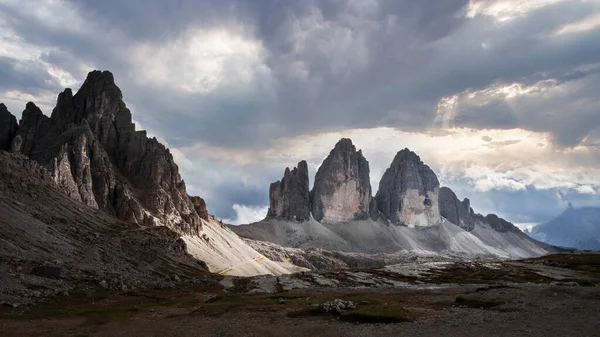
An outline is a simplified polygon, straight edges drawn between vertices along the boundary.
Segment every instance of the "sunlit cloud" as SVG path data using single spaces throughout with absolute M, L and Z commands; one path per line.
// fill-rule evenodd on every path
M 223 219 L 222 221 L 228 224 L 236 225 L 253 223 L 264 219 L 267 213 L 268 207 L 250 207 L 238 204 L 234 204 L 233 207 L 236 213 L 236 217 L 231 219 Z
M 466 11 L 466 17 L 473 18 L 479 15 L 486 15 L 494 17 L 498 22 L 508 21 L 524 15 L 533 10 L 566 0 L 471 0 Z
M 567 34 L 585 31 L 591 30 L 600 27 L 600 14 L 593 14 L 588 16 L 582 20 L 574 23 L 567 24 L 565 25 L 555 32 L 556 35 Z

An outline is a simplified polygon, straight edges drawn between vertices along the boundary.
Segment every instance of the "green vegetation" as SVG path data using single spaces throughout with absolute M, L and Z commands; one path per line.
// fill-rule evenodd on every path
M 506 303 L 506 302 L 498 300 L 485 300 L 462 296 L 458 296 L 455 301 L 457 305 L 462 306 L 473 308 L 482 309 L 488 309 L 502 305 Z

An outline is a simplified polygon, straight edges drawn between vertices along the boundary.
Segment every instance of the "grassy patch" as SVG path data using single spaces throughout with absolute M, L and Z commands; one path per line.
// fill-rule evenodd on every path
M 574 282 L 576 282 L 581 286 L 589 287 L 593 287 L 596 286 L 597 282 L 593 280 L 587 279 L 581 279 Z
M 569 269 L 576 270 L 588 273 L 588 274 L 600 277 L 600 253 L 573 253 L 555 254 L 529 259 L 522 260 L 522 262 L 534 264 L 543 264 L 549 266 Z
M 340 316 L 340 320 L 359 323 L 397 323 L 414 321 L 414 314 L 403 308 L 396 306 L 387 306 L 367 305 L 365 306 L 360 306 L 355 309 L 346 311 Z
M 394 323 L 414 321 L 417 316 L 415 312 L 410 311 L 405 308 L 404 295 L 398 292 L 390 293 L 379 293 L 351 292 L 349 293 L 314 293 L 309 296 L 296 296 L 296 300 L 292 302 L 294 306 L 299 309 L 291 311 L 287 313 L 287 317 L 298 318 L 317 316 L 328 318 L 334 317 L 342 321 L 358 323 Z M 347 309 L 341 315 L 337 316 L 324 312 L 321 307 L 322 303 L 332 300 L 337 298 L 348 301 L 352 301 L 357 307 L 354 309 Z
M 504 304 L 507 302 L 496 300 L 486 300 L 471 298 L 473 297 L 457 296 L 455 302 L 457 305 L 471 308 L 482 309 L 488 309 L 496 307 Z
M 446 268 L 432 271 L 433 275 L 426 281 L 429 283 L 436 283 L 475 284 L 495 284 L 499 282 L 532 283 L 547 283 L 552 280 L 540 275 L 526 268 L 504 264 L 501 268 L 497 269 L 489 268 L 483 265 L 464 263 L 456 263 Z

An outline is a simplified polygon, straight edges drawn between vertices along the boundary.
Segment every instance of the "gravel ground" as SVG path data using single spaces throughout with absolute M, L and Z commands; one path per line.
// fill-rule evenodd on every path
M 405 308 L 421 312 L 415 322 L 384 324 L 374 324 L 343 322 L 331 316 L 288 317 L 288 312 L 295 310 L 282 305 L 282 310 L 272 311 L 235 309 L 221 314 L 197 313 L 191 308 L 158 306 L 147 308 L 124 320 L 103 321 L 88 318 L 40 319 L 29 320 L 21 319 L 0 319 L 0 329 L 4 336 L 309 336 L 530 336 L 600 336 L 600 287 L 576 287 L 549 285 L 514 284 L 509 287 L 494 288 L 484 287 L 477 290 L 475 285 L 458 286 L 435 293 L 416 294 L 406 297 Z M 460 295 L 476 303 L 488 303 L 500 300 L 502 304 L 486 308 L 460 304 L 454 299 Z

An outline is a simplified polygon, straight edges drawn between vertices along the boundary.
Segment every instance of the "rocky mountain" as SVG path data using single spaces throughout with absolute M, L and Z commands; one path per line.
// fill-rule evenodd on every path
M 376 205 L 372 204 L 371 190 L 369 174 L 369 165 L 361 150 L 357 151 L 350 139 L 344 138 L 338 142 L 319 168 L 316 174 L 313 188 L 310 195 L 312 216 L 316 220 L 323 223 L 345 222 L 355 220 L 366 220 L 371 216 L 370 209 L 377 210 Z M 376 217 L 377 213 L 372 214 Z
M 165 226 L 146 227 L 117 219 L 104 212 L 67 196 L 57 184 L 48 170 L 23 155 L 0 151 L 0 261 L 0 302 L 25 304 L 42 297 L 67 293 L 73 289 L 110 288 L 120 291 L 142 287 L 154 287 L 162 282 L 173 284 L 175 278 L 188 283 L 193 278 L 201 278 L 207 275 L 207 265 L 186 253 L 186 246 L 180 234 Z
M 475 215 L 472 208 L 470 206 L 470 200 L 466 198 L 462 201 L 460 201 L 452 190 L 446 187 L 442 187 L 439 191 L 439 197 L 438 199 L 440 215 L 452 223 L 455 224 L 468 231 L 473 230 L 475 225 Z
M 28 103 L 22 115 L 18 131 L 12 143 L 12 150 L 26 155 L 48 169 L 56 181 L 69 196 L 90 206 L 96 207 L 123 220 L 146 225 L 167 225 L 185 234 L 198 234 L 201 228 L 200 216 L 186 192 L 184 183 L 169 151 L 154 138 L 147 138 L 145 131 L 136 131 L 130 113 L 122 99 L 122 93 L 116 85 L 110 72 L 92 71 L 74 96 L 69 88 L 59 95 L 51 117 L 47 117 L 34 103 Z
M 466 198 L 460 201 L 453 191 L 446 187 L 441 187 L 435 173 L 423 163 L 418 155 L 407 149 L 399 151 L 381 178 L 378 191 L 373 199 L 371 193 L 368 162 L 349 139 L 342 139 L 335 146 L 317 172 L 313 189 L 310 195 L 310 213 L 313 218 L 292 219 L 270 211 L 268 217 L 261 222 L 240 226 L 232 226 L 231 229 L 244 238 L 269 242 L 285 247 L 361 253 L 384 253 L 411 252 L 421 254 L 441 254 L 467 256 L 525 257 L 545 254 L 555 248 L 536 241 L 525 235 L 511 223 L 493 214 L 486 215 L 476 214 L 470 206 L 470 200 Z M 288 189 L 284 200 L 295 200 L 289 194 L 292 190 Z M 271 200 L 271 205 L 278 204 L 278 200 Z M 300 200 L 307 200 L 305 193 Z M 290 174 L 286 171 L 285 181 Z M 307 210 L 303 205 L 304 216 Z
M 441 222 L 440 212 L 438 206 L 439 183 L 436 176 L 430 168 L 421 161 L 419 156 L 406 148 L 397 153 L 390 166 L 385 172 L 381 179 L 378 192 L 375 197 L 382 216 L 394 225 L 405 225 L 410 227 L 419 226 L 427 226 Z
M 549 244 L 588 250 L 600 250 L 600 207 L 590 207 L 576 208 L 570 207 L 554 219 L 546 223 L 534 227 L 526 233 L 535 239 Z
M 199 197 L 190 197 L 171 154 L 156 138 L 148 138 L 145 131 L 135 131 L 131 113 L 124 103 L 121 91 L 115 83 L 113 75 L 107 71 L 91 71 L 75 96 L 69 88 L 59 94 L 56 105 L 49 118 L 32 102 L 27 104 L 19 124 L 15 127 L 15 119 L 2 104 L 0 108 L 0 137 L 2 148 L 26 156 L 44 168 L 61 191 L 74 200 L 122 220 L 146 227 L 165 226 L 180 234 L 193 256 L 204 261 L 211 271 L 224 271 L 234 274 L 256 274 L 273 273 L 278 274 L 288 272 L 283 266 L 273 263 L 247 245 L 232 232 L 208 214 L 205 202 Z
M 284 177 L 279 181 L 275 182 L 270 185 L 269 193 L 270 205 L 267 216 L 271 218 L 279 218 L 296 221 L 305 221 L 310 219 L 310 201 L 309 188 L 308 167 L 306 161 L 300 161 L 298 166 L 292 169 L 286 168 L 284 173 Z
M 12 140 L 15 136 L 18 129 L 18 125 L 15 117 L 10 113 L 5 105 L 0 103 L 0 150 L 9 150 Z

